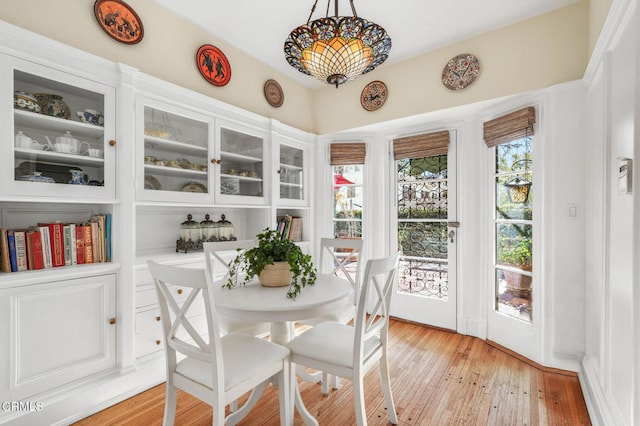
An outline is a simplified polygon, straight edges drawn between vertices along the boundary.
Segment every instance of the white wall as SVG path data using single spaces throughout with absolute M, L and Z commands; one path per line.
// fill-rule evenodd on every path
M 634 280 L 638 279 L 638 271 L 634 269 L 634 255 L 637 262 L 638 243 L 633 240 L 638 234 L 638 223 L 633 221 L 638 203 L 637 187 L 633 194 L 619 194 L 617 190 L 618 157 L 634 158 L 634 138 L 638 139 L 638 100 L 636 94 L 638 79 L 638 57 L 637 12 L 633 1 L 615 1 L 590 67 L 587 106 L 588 111 L 587 132 L 587 183 L 588 193 L 586 209 L 586 253 L 587 263 L 586 313 L 587 329 L 585 353 L 581 378 L 586 399 L 595 424 L 635 425 L 640 421 L 640 413 L 634 409 L 634 395 L 638 390 L 637 319 L 634 325 Z

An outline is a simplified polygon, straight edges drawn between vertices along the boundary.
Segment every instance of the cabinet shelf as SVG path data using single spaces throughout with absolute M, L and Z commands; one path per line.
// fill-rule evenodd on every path
M 170 176 L 179 177 L 186 177 L 207 178 L 207 172 L 203 171 L 164 166 L 145 165 L 145 173 L 152 173 L 156 175 Z
M 283 169 L 293 170 L 300 171 L 304 170 L 304 168 L 300 166 L 293 165 L 284 163 L 280 163 L 280 168 Z
M 8 273 L 0 272 L 0 285 L 3 289 L 50 282 L 67 280 L 86 277 L 88 274 L 95 275 L 99 275 L 118 272 L 121 264 L 113 262 L 107 262 L 103 263 L 98 263 L 67 266 L 61 266 L 59 267 Z
M 72 132 L 76 136 L 82 137 L 97 138 L 104 135 L 104 129 L 103 127 L 76 121 L 16 109 L 14 111 L 15 127 L 26 127 L 41 130 L 50 133 L 57 131 L 61 133 L 68 131 Z
M 262 163 L 263 159 L 251 156 L 227 152 L 221 152 L 221 159 L 224 160 L 234 161 L 248 163 Z
M 224 179 L 231 179 L 239 181 L 250 182 L 261 182 L 264 180 L 263 179 L 256 177 L 242 176 L 238 175 L 226 174 L 220 174 L 220 177 Z
M 301 188 L 304 186 L 301 184 L 294 183 L 280 182 L 280 186 L 287 187 L 297 188 Z
M 73 166 L 104 166 L 104 159 L 72 154 L 59 153 L 55 152 L 35 150 L 29 149 L 15 148 L 15 157 L 17 160 L 40 161 L 45 161 L 54 162 L 58 164 Z
M 169 140 L 156 137 L 148 136 L 144 136 L 145 144 L 151 148 L 180 153 L 183 154 L 206 154 L 209 150 L 205 147 L 204 147 L 188 143 Z

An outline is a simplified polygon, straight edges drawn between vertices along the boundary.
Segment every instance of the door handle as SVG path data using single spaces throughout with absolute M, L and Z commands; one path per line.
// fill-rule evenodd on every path
M 447 221 L 447 226 L 453 228 L 458 228 L 460 225 L 460 223 L 456 221 L 449 221 L 448 223 Z
M 450 242 L 453 243 L 454 243 L 454 238 L 456 234 L 454 230 L 452 228 L 448 234 L 449 239 L 450 237 Z

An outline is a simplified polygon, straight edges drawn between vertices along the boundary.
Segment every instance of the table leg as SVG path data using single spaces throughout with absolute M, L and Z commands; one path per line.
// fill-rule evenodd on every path
M 291 390 L 293 393 L 293 397 L 296 408 L 304 421 L 305 425 L 309 425 L 318 426 L 318 422 L 307 409 L 302 400 L 299 388 L 296 374 L 292 374 L 291 373 Z M 270 327 L 271 339 L 274 343 L 283 344 L 283 345 L 289 342 L 293 337 L 293 325 L 289 322 L 273 322 Z M 295 365 L 293 364 L 292 373 L 296 371 Z

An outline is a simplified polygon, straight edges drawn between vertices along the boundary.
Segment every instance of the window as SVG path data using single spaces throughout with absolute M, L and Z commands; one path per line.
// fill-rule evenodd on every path
M 332 167 L 333 183 L 333 233 L 335 238 L 362 238 L 363 180 L 363 164 L 356 164 L 354 165 L 341 165 Z
M 530 322 L 532 318 L 532 238 L 533 234 L 532 213 L 533 197 L 532 140 L 529 136 L 495 146 L 495 213 L 494 217 L 495 227 L 495 307 L 496 311 Z

